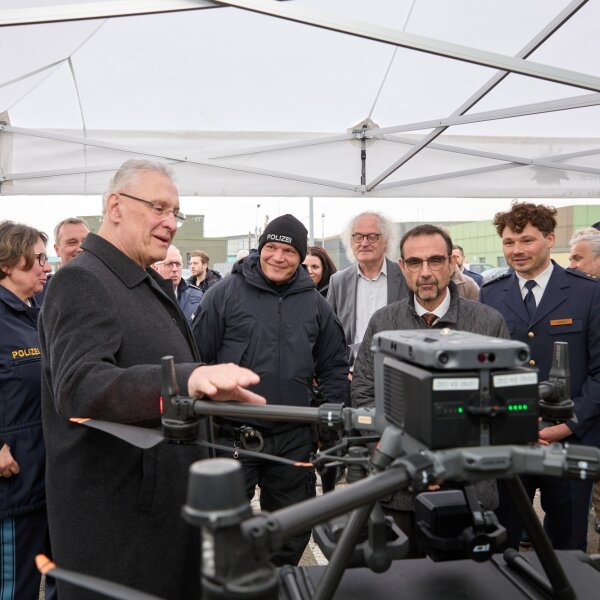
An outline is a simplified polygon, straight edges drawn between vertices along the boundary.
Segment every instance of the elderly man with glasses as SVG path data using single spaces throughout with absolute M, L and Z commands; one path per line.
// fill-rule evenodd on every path
M 333 308 L 343 327 L 347 345 L 357 347 L 361 342 L 372 314 L 381 307 L 406 297 L 408 292 L 405 280 L 398 266 L 390 257 L 397 242 L 394 225 L 391 220 L 382 214 L 373 212 L 364 212 L 353 218 L 343 231 L 342 238 L 349 260 L 357 263 L 332 275 L 329 284 L 327 299 Z M 349 352 L 351 364 L 356 352 Z
M 191 324 L 197 314 L 200 302 L 203 296 L 203 292 L 196 286 L 184 280 L 182 276 L 182 256 L 179 250 L 174 246 L 170 246 L 164 260 L 154 263 L 153 268 L 164 278 L 172 281 L 174 293 L 178 303 L 183 313 Z
M 103 220 L 97 235 L 90 233 L 83 243 L 84 252 L 58 271 L 50 283 L 40 322 L 40 344 L 42 356 L 42 420 L 47 452 L 46 474 L 47 500 L 53 557 L 61 567 L 112 580 L 164 598 L 191 600 L 201 597 L 199 575 L 200 553 L 198 532 L 184 523 L 179 513 L 185 501 L 189 465 L 208 454 L 199 445 L 163 443 L 143 450 L 107 434 L 72 422 L 72 418 L 83 417 L 155 428 L 161 424 L 161 357 L 174 356 L 177 384 L 182 395 L 265 403 L 263 398 L 245 388 L 260 382 L 256 374 L 232 364 L 202 366 L 191 330 L 173 295 L 173 286 L 149 266 L 164 260 L 183 216 L 180 211 L 177 190 L 167 165 L 143 160 L 126 161 L 116 173 L 103 197 Z M 98 596 L 59 582 L 57 591 L 61 600 L 84 600 Z M 207 436 L 206 423 L 200 422 L 200 435 Z
M 410 290 L 409 297 L 384 307 L 374 313 L 369 323 L 354 365 L 354 375 L 351 392 L 353 406 L 358 407 L 374 406 L 374 368 L 371 348 L 373 336 L 380 331 L 432 328 L 447 328 L 509 339 L 509 332 L 503 317 L 497 310 L 459 296 L 455 285 L 451 280 L 457 260 L 452 253 L 453 245 L 450 237 L 446 231 L 434 225 L 423 224 L 407 231 L 400 243 L 401 258 L 399 263 Z M 386 512 L 390 513 L 410 539 L 409 557 L 419 556 L 414 533 L 414 498 L 410 493 L 396 493 L 391 500 L 383 505 Z M 494 509 L 497 503 L 496 487 L 488 482 L 478 482 L 476 489 L 485 509 Z

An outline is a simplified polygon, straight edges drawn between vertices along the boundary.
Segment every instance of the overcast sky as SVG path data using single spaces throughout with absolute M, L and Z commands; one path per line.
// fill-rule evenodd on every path
M 364 210 L 376 210 L 386 213 L 396 221 L 462 221 L 491 219 L 496 212 L 510 207 L 511 199 L 402 199 L 314 198 L 314 238 L 321 239 L 323 223 L 325 237 L 338 234 L 348 219 Z M 265 216 L 272 219 L 281 214 L 292 213 L 309 228 L 309 198 L 190 198 L 182 197 L 181 210 L 188 214 L 205 214 L 205 235 L 209 237 L 243 235 L 254 230 L 257 223 L 259 227 L 264 225 Z M 49 249 L 53 242 L 52 230 L 57 222 L 69 216 L 100 215 L 101 200 L 99 196 L 7 196 L 1 198 L 0 220 L 9 219 L 25 223 L 43 230 L 50 236 Z M 546 202 L 557 207 L 578 204 L 600 205 L 599 199 L 554 199 Z

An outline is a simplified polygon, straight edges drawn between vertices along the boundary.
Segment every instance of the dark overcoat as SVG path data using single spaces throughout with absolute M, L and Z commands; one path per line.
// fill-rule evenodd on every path
M 170 281 L 165 281 L 150 269 L 145 271 L 103 238 L 90 233 L 83 244 L 84 252 L 58 271 L 50 284 L 41 315 L 40 338 L 42 357 L 42 417 L 47 450 L 47 502 L 54 561 L 62 567 L 117 581 L 168 599 L 197 599 L 199 595 L 199 534 L 180 519 L 180 509 L 185 500 L 188 465 L 206 454 L 196 446 L 177 446 L 164 443 L 145 451 L 102 432 L 69 422 L 72 417 L 85 417 L 125 423 L 159 424 L 160 360 L 164 355 L 174 355 L 180 392 L 187 394 L 187 380 L 197 364 L 197 350 L 187 322 L 177 305 Z M 96 598 L 100 597 L 66 585 L 59 587 L 60 600 Z

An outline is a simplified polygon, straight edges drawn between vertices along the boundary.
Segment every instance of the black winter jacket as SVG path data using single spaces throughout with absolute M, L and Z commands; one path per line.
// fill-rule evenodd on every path
M 310 406 L 313 400 L 313 378 L 317 381 L 320 394 L 328 402 L 349 402 L 348 366 L 345 339 L 342 327 L 330 306 L 317 290 L 305 270 L 300 267 L 291 280 L 279 289 L 265 279 L 259 267 L 259 254 L 253 254 L 235 264 L 231 274 L 205 294 L 193 326 L 194 335 L 203 361 L 209 363 L 232 362 L 251 369 L 259 374 L 262 381 L 251 389 L 267 398 L 268 404 Z M 271 423 L 260 423 L 267 428 L 273 427 Z
M 208 269 L 204 280 L 200 284 L 196 284 L 197 277 L 193 275 L 186 280 L 188 283 L 197 286 L 204 294 L 211 287 L 216 283 L 222 279 L 222 277 L 220 273 L 212 269 Z
M 44 483 L 45 453 L 41 417 L 41 356 L 39 348 L 37 325 L 39 307 L 29 307 L 5 287 L 0 287 L 0 447 L 7 442 L 13 457 L 21 468 L 19 474 L 6 478 L 0 478 L 0 519 L 23 514 L 39 509 L 45 504 L 45 488 Z

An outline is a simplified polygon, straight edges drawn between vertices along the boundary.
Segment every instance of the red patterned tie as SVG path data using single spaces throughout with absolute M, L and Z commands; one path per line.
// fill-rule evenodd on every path
M 430 328 L 432 327 L 434 321 L 438 318 L 435 314 L 431 313 L 426 313 L 422 315 L 421 316 L 422 320 L 426 323 L 427 327 Z

